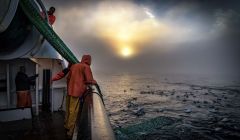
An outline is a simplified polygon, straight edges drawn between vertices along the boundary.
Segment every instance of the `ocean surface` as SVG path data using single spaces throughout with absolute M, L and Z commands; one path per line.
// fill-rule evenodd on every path
M 132 135 L 137 139 L 209 139 L 213 140 L 218 139 L 240 139 L 240 78 L 236 76 L 213 76 L 167 75 L 139 74 L 134 74 L 125 73 L 121 74 L 98 74 L 96 78 L 104 95 L 104 100 L 109 117 L 118 139 L 133 139 Z M 146 126 L 145 122 L 151 120 L 155 121 L 157 117 L 163 119 L 174 120 L 164 126 L 156 123 L 152 126 Z M 140 128 L 125 134 L 122 130 L 126 130 L 132 126 Z M 140 129 L 142 127 L 148 128 L 150 129 Z

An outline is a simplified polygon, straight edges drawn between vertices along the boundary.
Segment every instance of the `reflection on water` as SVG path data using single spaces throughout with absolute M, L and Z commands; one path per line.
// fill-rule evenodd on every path
M 125 127 L 158 117 L 162 116 L 180 119 L 182 123 L 175 124 L 174 127 L 156 129 L 150 133 L 142 133 L 138 135 L 145 135 L 149 139 L 154 139 L 158 138 L 167 139 L 182 139 L 192 137 L 192 139 L 196 138 L 203 139 L 230 139 L 228 138 L 240 139 L 240 133 L 240 84 L 239 79 L 235 77 L 226 79 L 205 77 L 190 77 L 173 75 L 175 76 L 164 76 L 140 75 L 121 74 L 117 75 L 98 75 L 97 79 L 104 95 L 104 99 L 111 123 L 114 129 Z

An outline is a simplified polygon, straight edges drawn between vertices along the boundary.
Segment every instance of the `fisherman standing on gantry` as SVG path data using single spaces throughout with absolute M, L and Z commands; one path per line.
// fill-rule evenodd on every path
M 54 14 L 56 9 L 54 8 L 56 7 L 50 7 L 48 11 L 47 12 L 48 18 L 50 25 L 53 25 L 56 19 L 55 15 Z M 45 14 L 42 12 L 41 11 L 41 15 L 44 19 L 45 18 Z
M 98 83 L 94 80 L 90 66 L 91 64 L 91 56 L 89 55 L 83 55 L 82 59 L 80 63 L 74 64 L 62 71 L 52 78 L 53 82 L 60 79 L 67 75 L 67 88 L 68 94 L 66 98 L 66 107 L 65 122 L 64 127 L 68 130 L 67 135 L 70 137 L 72 137 L 78 113 L 80 106 L 80 100 L 83 96 L 87 89 L 87 84 L 96 84 Z

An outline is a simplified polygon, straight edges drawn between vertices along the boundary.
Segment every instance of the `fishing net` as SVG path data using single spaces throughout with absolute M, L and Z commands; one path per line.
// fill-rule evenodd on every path
M 134 139 L 139 140 L 147 139 L 147 134 L 151 133 L 166 126 L 169 126 L 175 124 L 179 121 L 178 119 L 169 117 L 160 116 L 160 117 L 155 118 L 145 121 L 141 123 L 125 127 L 126 128 L 119 128 L 115 130 L 117 140 L 130 140 Z

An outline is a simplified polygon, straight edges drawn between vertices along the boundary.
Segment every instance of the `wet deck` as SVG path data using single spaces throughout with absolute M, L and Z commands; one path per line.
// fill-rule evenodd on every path
M 62 112 L 47 113 L 45 112 L 46 113 L 42 113 L 37 117 L 35 117 L 31 120 L 24 120 L 8 122 L 4 123 L 0 123 L 0 139 L 3 140 L 67 140 L 66 132 L 63 126 L 64 120 L 64 113 Z

